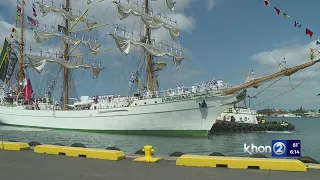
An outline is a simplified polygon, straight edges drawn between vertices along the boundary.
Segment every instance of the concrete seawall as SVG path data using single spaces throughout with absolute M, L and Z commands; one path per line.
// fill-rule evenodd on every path
M 289 160 L 266 158 L 247 158 L 231 157 L 205 156 L 183 155 L 177 158 L 159 157 L 148 156 L 154 151 L 150 146 L 143 148 L 148 157 L 144 156 L 130 156 L 126 155 L 121 151 L 61 146 L 41 145 L 30 147 L 27 143 L 11 142 L 0 142 L 0 171 L 1 179 L 19 180 L 22 179 L 45 180 L 68 179 L 82 179 L 99 180 L 97 179 L 138 180 L 148 179 L 157 180 L 178 180 L 182 179 L 189 180 L 229 180 L 233 179 L 242 180 L 248 180 L 252 179 L 259 180 L 310 180 L 314 180 L 320 178 L 320 166 L 314 164 L 311 170 L 299 160 Z M 298 172 L 287 172 L 289 171 L 300 171 Z M 184 167 L 186 166 L 196 166 L 194 167 Z M 256 169 L 249 169 L 253 167 Z

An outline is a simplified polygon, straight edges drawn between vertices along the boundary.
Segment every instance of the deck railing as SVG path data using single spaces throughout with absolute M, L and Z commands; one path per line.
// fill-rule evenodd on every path
M 182 89 L 181 87 L 180 91 L 178 88 L 172 89 L 170 89 L 158 91 L 155 92 L 155 96 L 158 97 L 166 97 L 170 96 L 186 94 L 195 93 L 203 92 L 211 90 L 217 90 L 215 91 L 227 89 L 233 87 L 234 85 L 229 84 L 225 84 L 222 86 L 215 86 L 212 88 L 206 88 L 198 87 L 196 88 L 196 92 L 193 92 L 193 87 L 185 87 Z

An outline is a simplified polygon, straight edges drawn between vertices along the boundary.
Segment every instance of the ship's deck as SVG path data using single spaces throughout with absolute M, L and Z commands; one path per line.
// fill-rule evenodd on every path
M 47 180 L 55 180 L 59 179 L 64 180 L 89 180 L 104 180 L 108 179 L 125 180 L 164 180 L 162 179 L 171 180 L 230 180 L 234 179 L 241 180 L 248 180 L 252 179 L 257 180 L 314 180 L 319 178 L 320 170 L 310 169 L 306 172 L 293 172 L 273 171 L 251 170 L 238 170 L 223 168 L 213 168 L 183 167 L 175 165 L 175 160 L 163 160 L 158 163 L 143 163 L 133 162 L 131 158 L 126 157 L 126 159 L 118 161 L 97 160 L 93 159 L 69 157 L 58 155 L 49 155 L 33 153 L 33 150 L 15 151 L 8 151 L 0 150 L 0 173 L 1 179 L 20 180 L 20 179 Z

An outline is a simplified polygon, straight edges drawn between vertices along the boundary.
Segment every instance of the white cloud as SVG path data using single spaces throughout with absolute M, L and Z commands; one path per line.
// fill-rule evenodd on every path
M 210 10 L 214 8 L 216 4 L 216 0 L 208 0 L 208 10 Z
M 320 65 L 316 64 L 316 65 L 300 71 L 290 76 L 293 87 L 301 84 L 294 90 L 281 96 L 275 97 L 291 89 L 291 85 L 290 81 L 288 77 L 283 77 L 280 81 L 276 83 L 259 95 L 258 99 L 254 101 L 256 106 L 261 102 L 268 101 L 262 104 L 261 104 L 260 108 L 265 108 L 268 104 L 270 107 L 285 108 L 298 108 L 302 105 L 303 107 L 314 108 L 318 108 L 320 101 L 320 97 L 316 97 L 320 92 L 319 83 L 320 75 L 318 70 Z M 250 57 L 251 60 L 257 63 L 255 70 L 257 76 L 262 76 L 274 72 L 278 70 L 278 63 L 281 62 L 286 57 L 287 67 L 291 67 L 305 62 L 310 61 L 310 48 L 316 48 L 315 42 L 313 41 L 309 43 L 304 45 L 299 44 L 288 46 L 258 53 Z M 259 87 L 259 90 L 261 90 L 268 86 L 271 82 Z M 252 95 L 258 92 L 256 90 L 252 90 L 251 93 Z M 274 100 L 267 101 L 272 98 Z
M 0 40 L 1 47 L 4 40 L 5 37 L 10 37 L 10 35 L 13 25 L 8 23 L 4 21 L 0 21 L 0 33 L 1 31 Z

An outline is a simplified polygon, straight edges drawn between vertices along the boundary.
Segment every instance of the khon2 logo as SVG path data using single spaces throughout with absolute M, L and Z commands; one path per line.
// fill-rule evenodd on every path
M 274 140 L 272 143 L 272 156 L 286 156 L 286 144 L 284 142 L 278 141 L 274 143 Z
M 300 140 L 272 140 L 272 157 L 297 157 L 301 156 L 301 144 Z

